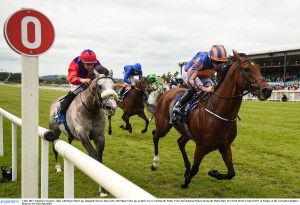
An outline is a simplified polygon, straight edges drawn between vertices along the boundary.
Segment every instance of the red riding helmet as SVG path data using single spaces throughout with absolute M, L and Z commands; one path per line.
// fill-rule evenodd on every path
M 88 49 L 87 49 L 83 51 L 82 52 L 80 56 L 80 60 L 81 59 L 83 63 L 96 63 L 97 61 L 96 55 L 92 50 Z
M 217 61 L 224 62 L 228 60 L 226 56 L 227 56 L 227 54 L 226 50 L 223 45 L 213 45 L 208 54 L 209 58 L 212 60 Z

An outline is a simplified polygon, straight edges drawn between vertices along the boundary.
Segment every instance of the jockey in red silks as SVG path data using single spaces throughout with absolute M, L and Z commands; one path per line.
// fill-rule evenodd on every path
M 185 67 L 187 84 L 192 87 L 187 91 L 183 95 L 174 106 L 173 111 L 176 114 L 182 115 L 183 114 L 180 110 L 183 105 L 188 102 L 195 93 L 199 91 L 209 92 L 213 92 L 213 87 L 215 84 L 211 77 L 218 69 L 222 67 L 223 63 L 227 61 L 227 53 L 223 45 L 213 45 L 209 52 L 199 52 L 187 63 Z
M 55 123 L 61 123 L 60 116 L 61 114 L 65 114 L 69 106 L 79 92 L 80 92 L 90 85 L 91 82 L 93 78 L 95 78 L 94 72 L 94 68 L 99 74 L 109 75 L 109 71 L 104 67 L 101 64 L 97 59 L 96 55 L 92 50 L 88 49 L 85 50 L 80 53 L 80 56 L 76 57 L 70 64 L 68 70 L 68 75 L 67 79 L 68 81 L 71 85 L 71 90 L 65 97 L 60 100 L 60 105 L 58 108 L 58 112 L 54 120 Z
M 124 83 L 124 84 L 120 91 L 118 95 L 119 95 L 119 100 L 122 101 L 123 99 L 123 95 L 125 90 L 128 85 L 134 86 L 135 84 L 135 82 L 133 82 L 134 78 L 134 76 L 138 76 L 140 81 L 142 78 L 142 67 L 140 63 L 136 63 L 133 65 L 126 65 L 124 66 L 124 70 L 125 74 L 123 79 Z

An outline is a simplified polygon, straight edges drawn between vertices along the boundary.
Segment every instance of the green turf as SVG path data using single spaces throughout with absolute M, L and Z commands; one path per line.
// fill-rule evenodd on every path
M 220 154 L 216 151 L 211 153 L 206 156 L 201 164 L 199 172 L 192 180 L 188 189 L 184 190 L 180 188 L 183 178 L 184 167 L 182 158 L 176 142 L 179 135 L 173 128 L 165 138 L 160 140 L 159 144 L 161 163 L 159 169 L 153 172 L 150 168 L 153 158 L 153 147 L 151 131 L 155 128 L 152 121 L 146 134 L 140 133 L 144 126 L 144 122 L 136 116 L 132 117 L 133 130 L 132 134 L 122 130 L 118 127 L 123 123 L 121 119 L 122 110 L 118 110 L 116 116 L 113 117 L 113 135 L 106 135 L 106 145 L 104 153 L 104 164 L 155 196 L 159 198 L 300 198 L 300 179 L 298 173 L 300 169 L 300 156 L 299 152 L 300 142 L 300 103 L 286 102 L 269 102 L 243 101 L 239 115 L 243 121 L 238 121 L 238 135 L 232 146 L 233 159 L 236 175 L 231 181 L 219 181 L 208 176 L 207 172 L 213 168 L 226 173 L 226 169 Z M 0 85 L 0 107 L 19 117 L 21 112 L 20 107 L 21 92 L 19 87 Z M 75 167 L 75 198 L 99 198 L 98 185 Z M 21 198 L 21 151 L 20 147 L 22 135 L 18 134 L 18 182 L 0 183 L 0 198 Z M 49 198 L 63 198 L 63 172 L 56 173 L 53 153 L 50 148 L 49 171 Z M 56 91 L 40 90 L 39 119 L 39 125 L 47 128 L 49 108 L 53 100 L 66 92 Z M 5 130 L 4 136 L 5 154 L 0 160 L 0 165 L 11 166 L 11 123 L 4 118 Z M 193 160 L 194 142 L 188 142 L 187 149 L 190 160 Z M 78 140 L 72 144 L 85 152 Z M 17 127 L 19 134 L 21 128 Z M 61 164 L 63 167 L 63 161 L 61 157 Z M 66 140 L 65 136 L 60 138 Z

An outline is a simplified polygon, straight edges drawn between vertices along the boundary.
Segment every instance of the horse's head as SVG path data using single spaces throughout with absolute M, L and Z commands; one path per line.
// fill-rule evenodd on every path
M 257 96 L 259 100 L 263 101 L 268 99 L 271 95 L 272 91 L 272 87 L 266 82 L 262 75 L 260 71 L 260 66 L 257 64 L 251 59 L 245 55 L 246 56 L 243 56 L 233 50 L 234 57 L 235 59 L 235 63 L 234 63 L 240 76 L 237 82 L 239 86 L 242 90 L 246 90 L 255 96 Z
M 157 90 L 152 91 L 149 95 L 148 102 L 148 104 L 152 105 L 156 105 L 159 99 L 163 93 L 170 89 L 169 86 L 168 86 L 164 84 L 160 86 L 159 86 Z
M 107 76 L 100 74 L 101 75 L 97 75 L 96 82 L 96 89 L 99 102 L 98 102 L 100 107 L 107 111 L 107 114 L 111 116 L 115 114 L 117 107 L 117 105 L 116 101 L 118 100 L 118 96 L 116 92 L 114 90 L 114 83 L 111 77 L 112 76 Z
M 150 83 L 147 77 L 142 77 L 142 79 L 137 82 L 136 85 L 137 88 L 145 92 L 150 93 L 151 91 Z

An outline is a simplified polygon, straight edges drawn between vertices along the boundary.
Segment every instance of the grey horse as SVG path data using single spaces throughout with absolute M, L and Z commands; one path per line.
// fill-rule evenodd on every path
M 157 103 L 159 99 L 162 95 L 165 92 L 170 89 L 168 85 L 162 84 L 163 85 L 159 86 L 157 90 L 152 91 L 149 95 L 148 99 L 145 103 L 146 107 L 148 112 L 151 116 L 149 120 L 150 122 L 153 119 L 155 111 L 157 104 Z
M 77 95 L 70 105 L 66 113 L 66 121 L 72 136 L 66 131 L 64 124 L 54 124 L 53 121 L 55 115 L 56 115 L 60 97 L 53 102 L 50 109 L 49 124 L 49 128 L 56 133 L 58 139 L 62 131 L 67 136 L 70 144 L 75 139 L 80 140 L 83 146 L 87 151 L 89 155 L 101 163 L 102 163 L 102 157 L 105 144 L 105 140 L 104 136 L 106 123 L 105 112 L 110 116 L 114 115 L 117 108 L 116 102 L 118 98 L 117 94 L 114 90 L 114 83 L 110 74 L 107 78 L 106 76 L 95 72 L 96 78 L 91 82 L 90 86 Z M 61 167 L 59 163 L 57 151 L 53 148 L 56 161 L 56 167 L 57 172 L 61 172 Z M 105 195 L 105 190 L 100 188 L 101 195 Z M 91 143 L 91 139 L 94 141 L 95 149 Z

